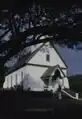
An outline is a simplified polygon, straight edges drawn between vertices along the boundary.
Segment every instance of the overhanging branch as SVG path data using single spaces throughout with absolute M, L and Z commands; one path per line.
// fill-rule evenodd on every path
M 5 33 L 0 36 L 0 41 L 7 33 L 11 30 L 8 30 L 4 32 Z
M 46 39 L 37 40 L 24 44 L 22 44 L 18 49 L 18 47 L 14 49 L 11 49 L 5 57 L 4 59 L 4 63 L 11 57 L 16 54 L 22 50 L 26 47 L 30 47 L 29 46 L 41 43 L 46 43 L 46 42 L 54 40 L 54 38 L 44 38 Z

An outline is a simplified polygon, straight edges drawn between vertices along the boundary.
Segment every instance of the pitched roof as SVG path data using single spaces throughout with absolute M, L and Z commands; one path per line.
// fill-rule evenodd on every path
M 52 66 L 47 69 L 43 74 L 41 77 L 43 79 L 48 78 L 53 74 L 56 69 L 60 69 L 60 70 L 63 74 L 65 77 L 65 75 L 62 70 L 63 69 L 59 67 L 61 66 L 57 65 L 56 66 Z
M 44 42 L 41 46 L 31 53 L 29 55 L 29 53 L 21 59 L 19 60 L 18 61 L 13 67 L 8 69 L 8 71 L 4 74 L 7 75 L 17 70 L 18 69 L 19 69 L 26 65 L 26 63 L 25 62 L 30 60 L 39 50 L 43 47 L 45 43 Z
M 53 47 L 59 56 L 60 58 L 63 62 L 66 67 L 67 68 L 68 68 L 67 64 L 66 64 L 64 59 L 63 58 L 61 54 L 54 43 L 52 42 L 49 43 L 53 46 Z
M 42 78 L 50 77 L 54 71 L 58 66 L 56 65 L 57 66 L 52 66 L 47 69 L 43 74 L 41 77 Z
M 43 43 L 43 44 L 39 46 L 36 50 L 29 54 L 28 54 L 18 61 L 12 68 L 8 69 L 8 71 L 4 74 L 7 75 L 19 69 L 20 68 L 21 68 L 27 64 L 26 61 L 29 62 L 27 61 L 31 60 L 34 55 L 47 43 Z M 64 64 L 65 64 L 65 65 L 67 69 L 67 66 L 59 53 L 55 46 L 53 42 L 50 42 L 50 43 L 60 57 Z

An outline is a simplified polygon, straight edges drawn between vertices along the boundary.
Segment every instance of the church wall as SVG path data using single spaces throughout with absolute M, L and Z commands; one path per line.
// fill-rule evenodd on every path
M 19 83 L 23 80 L 25 73 L 24 75 L 25 70 L 24 72 L 25 68 L 26 67 L 24 67 L 20 69 L 15 71 L 15 72 L 12 73 L 5 77 L 5 81 L 3 87 L 5 88 L 9 88 L 14 86 L 18 84 L 21 84 Z
M 9 74 L 9 75 L 5 77 L 5 82 L 3 87 L 5 88 L 9 88 L 14 86 L 15 85 L 20 84 L 20 83 L 24 78 L 24 76 L 28 74 L 34 78 L 36 82 L 39 81 L 37 82 L 41 82 L 41 85 L 43 81 L 42 81 L 40 77 L 41 77 L 43 73 L 47 70 L 47 67 L 32 66 L 27 65 L 26 66 L 16 71 L 11 74 Z M 65 76 L 64 81 L 64 86 L 67 88 L 69 88 L 69 85 L 68 80 Z M 23 71 L 23 76 L 21 75 L 22 73 Z M 61 75 L 63 76 L 62 72 Z
M 27 63 L 40 64 L 40 65 L 44 65 L 48 66 L 46 65 L 50 66 L 54 66 L 58 64 L 60 65 L 60 67 L 66 68 L 65 64 L 63 62 L 60 58 L 56 51 L 55 52 L 54 48 L 49 45 L 48 46 L 48 42 L 46 45 L 42 47 L 40 51 Z M 49 55 L 49 56 L 48 57 L 48 55 Z
M 25 68 L 25 74 L 29 73 L 29 75 L 30 75 L 37 81 L 38 80 L 42 80 L 40 78 L 42 75 L 47 69 L 46 67 L 33 66 L 28 66 L 28 64 Z
M 20 83 L 24 78 L 25 75 L 29 74 L 31 76 L 37 81 L 43 82 L 40 78 L 43 73 L 44 73 L 47 68 L 45 67 L 29 66 L 28 65 L 16 71 L 11 74 L 9 74 L 9 75 L 5 77 L 5 81 L 3 87 L 5 88 L 9 88 L 14 86 L 15 85 L 20 84 Z M 22 77 L 21 73 L 22 74 L 23 71 L 23 79 Z M 17 76 L 17 77 L 16 78 L 16 76 Z

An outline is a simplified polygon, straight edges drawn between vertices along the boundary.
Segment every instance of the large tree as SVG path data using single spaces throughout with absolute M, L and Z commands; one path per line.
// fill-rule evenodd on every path
M 25 55 L 28 53 L 24 54 L 25 50 L 26 47 L 40 43 L 49 41 L 54 40 L 54 42 L 60 44 L 64 44 L 71 48 L 76 45 L 80 42 L 82 41 L 82 9 L 76 5 L 70 6 L 69 9 L 66 9 L 66 6 L 64 9 L 60 10 L 51 6 L 47 6 L 45 5 L 40 2 L 40 4 L 38 4 L 35 2 L 33 2 L 25 9 L 15 11 L 8 9 L 2 9 L 0 15 L 1 16 L 0 19 L 0 87 L 4 86 L 3 85 L 5 72 L 5 63 L 14 58 L 20 59 L 19 58 L 23 56 L 21 55 Z M 43 36 L 45 37 L 42 37 Z

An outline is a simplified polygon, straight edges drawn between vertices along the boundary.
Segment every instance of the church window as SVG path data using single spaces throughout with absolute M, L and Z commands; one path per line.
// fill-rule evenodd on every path
M 21 77 L 22 85 L 23 87 L 23 72 L 21 72 Z
M 16 86 L 17 84 L 17 73 L 16 75 Z
M 21 72 L 21 80 L 23 80 L 23 72 Z
M 48 61 L 49 63 L 50 59 L 50 55 L 48 54 L 46 54 L 46 61 Z
M 11 88 L 12 86 L 12 75 L 11 77 Z
M 7 80 L 7 89 L 8 87 L 9 83 L 8 85 L 9 81 L 8 83 L 8 77 Z

